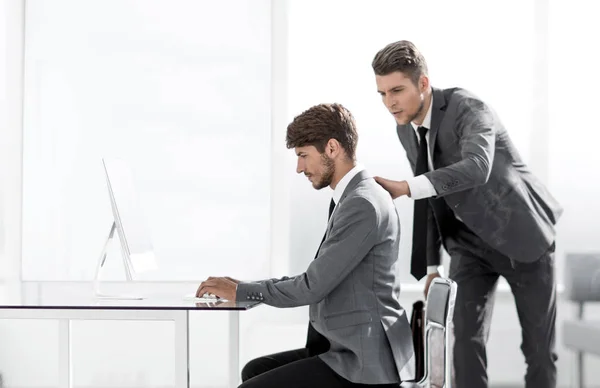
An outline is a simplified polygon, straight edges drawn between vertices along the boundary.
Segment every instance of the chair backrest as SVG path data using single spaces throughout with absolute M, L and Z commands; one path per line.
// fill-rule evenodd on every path
M 443 278 L 435 278 L 432 282 L 428 292 L 425 310 L 425 374 L 421 382 L 423 384 L 428 383 L 431 388 L 451 388 L 452 384 L 452 347 L 450 343 L 452 321 L 456 296 L 457 286 L 455 282 L 449 279 Z
M 565 293 L 568 299 L 574 302 L 600 301 L 600 253 L 567 253 L 565 259 L 565 276 L 564 280 L 565 286 Z

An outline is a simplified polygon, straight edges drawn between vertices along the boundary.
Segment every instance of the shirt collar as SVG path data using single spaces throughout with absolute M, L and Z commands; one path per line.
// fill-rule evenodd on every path
M 361 164 L 357 163 L 348 173 L 347 172 L 338 183 L 333 193 L 332 198 L 337 206 L 347 186 L 354 176 L 355 176 L 365 168 Z

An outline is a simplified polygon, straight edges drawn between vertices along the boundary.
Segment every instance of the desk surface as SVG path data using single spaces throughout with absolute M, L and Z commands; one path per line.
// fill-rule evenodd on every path
M 234 302 L 219 300 L 208 302 L 197 302 L 193 300 L 187 300 L 183 297 L 178 295 L 154 296 L 139 300 L 104 299 L 74 295 L 68 298 L 55 299 L 47 298 L 38 303 L 34 302 L 32 303 L 28 302 L 19 304 L 0 303 L 0 309 L 82 309 L 91 310 L 95 309 L 108 310 L 220 310 L 248 310 L 260 304 L 258 301 Z

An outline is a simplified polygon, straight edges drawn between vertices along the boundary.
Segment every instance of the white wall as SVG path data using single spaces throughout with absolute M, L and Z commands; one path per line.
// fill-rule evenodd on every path
M 0 5 L 0 185 L 0 300 L 18 298 L 20 294 L 21 254 L 21 213 L 22 199 L 21 195 L 22 173 L 22 106 L 23 96 L 22 92 L 23 74 L 23 32 L 24 2 L 20 0 L 1 0 Z
M 597 230 L 597 206 L 582 206 L 594 202 L 599 186 L 591 179 L 570 181 L 572 169 L 581 168 L 593 177 L 593 158 L 594 123 L 572 113 L 582 106 L 593 113 L 596 59 L 580 37 L 584 35 L 594 36 L 595 21 L 581 22 L 579 17 L 594 15 L 593 4 L 579 0 L 574 3 L 557 0 L 509 1 L 483 7 L 474 1 L 456 2 L 432 16 L 443 15 L 442 19 L 429 25 L 443 25 L 448 13 L 462 6 L 496 18 L 466 16 L 453 36 L 446 28 L 430 37 L 419 32 L 422 11 L 412 2 L 343 2 L 320 2 L 319 11 L 314 10 L 314 2 L 272 0 L 271 146 L 270 167 L 271 222 L 268 270 L 274 276 L 301 271 L 312 257 L 322 234 L 328 197 L 327 189 L 317 193 L 294 171 L 293 155 L 283 147 L 285 127 L 292 117 L 312 104 L 339 99 L 356 114 L 361 136 L 359 155 L 371 169 L 402 177 L 408 170 L 391 121 L 379 102 L 370 75 L 370 58 L 383 43 L 405 37 L 422 43 L 433 73 L 442 87 L 454 83 L 477 89 L 505 116 L 513 138 L 535 170 L 546 179 L 567 210 L 559 228 L 558 265 L 567 251 L 600 249 L 591 231 Z M 160 324 L 82 323 L 75 325 L 75 387 L 108 387 L 171 386 L 173 379 L 170 327 Z M 10 93 L 0 103 L 0 112 L 7 112 L 8 131 L 0 131 L 2 162 L 0 237 L 0 277 L 4 291 L 0 297 L 12 299 L 20 294 L 20 167 L 21 160 L 20 83 L 21 1 L 3 0 L 7 24 L 0 52 L 1 85 Z M 52 322 L 0 321 L 0 369 L 9 387 L 57 387 L 57 325 Z M 241 315 L 241 363 L 261 354 L 303 346 L 306 327 L 306 308 L 280 311 L 264 306 Z M 522 386 L 525 364 L 520 352 L 520 333 L 512 296 L 502 287 L 497 297 L 488 352 L 490 381 L 497 386 Z M 212 362 L 227 357 L 224 347 L 210 344 L 225 338 L 214 333 L 226 324 L 225 317 L 202 318 L 195 313 L 192 332 L 192 382 L 194 386 L 225 386 L 225 368 Z M 85 283 L 24 282 L 23 299 L 54 298 L 90 289 Z M 571 386 L 573 367 L 571 354 L 560 345 L 560 322 L 575 313 L 568 302 L 559 300 L 559 387 Z M 195 282 L 160 282 L 141 285 L 166 292 L 189 293 Z M 539 33 L 545 26 L 531 22 L 536 10 L 550 13 L 550 43 Z M 548 101 L 536 94 L 544 92 L 542 75 L 535 68 L 545 61 L 548 57 L 550 86 Z M 421 295 L 420 284 L 404 287 L 401 302 L 408 308 Z M 586 377 L 591 386 L 600 380 L 600 361 L 590 357 Z M 406 239 L 410 237 L 410 201 L 399 201 Z M 536 118 L 546 110 L 550 111 L 549 138 L 537 136 L 545 130 L 536 126 Z M 584 75 L 583 80 L 565 70 L 565 50 Z M 349 24 L 340 23 L 329 35 L 323 31 L 334 11 Z M 361 45 L 356 41 L 366 31 L 382 31 L 382 35 Z M 581 129 L 587 140 L 586 156 L 581 156 L 576 139 Z M 374 24 L 354 25 L 358 14 Z M 516 15 L 513 30 L 505 28 L 507 18 Z M 503 31 L 489 40 L 483 38 L 497 27 Z M 591 308 L 588 317 L 600 319 L 600 309 Z M 526 62 L 522 75 L 516 57 Z M 465 58 L 474 47 L 476 55 Z M 501 62 L 499 68 L 486 65 Z M 216 353 L 206 358 L 206 350 Z M 355 74 L 366 74 L 362 80 Z

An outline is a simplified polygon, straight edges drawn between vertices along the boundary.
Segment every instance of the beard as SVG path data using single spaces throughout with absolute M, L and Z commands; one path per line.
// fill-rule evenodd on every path
M 335 171 L 335 165 L 333 160 L 323 153 L 321 156 L 323 169 L 323 173 L 321 175 L 321 179 L 313 184 L 313 187 L 318 190 L 322 189 L 331 185 Z

